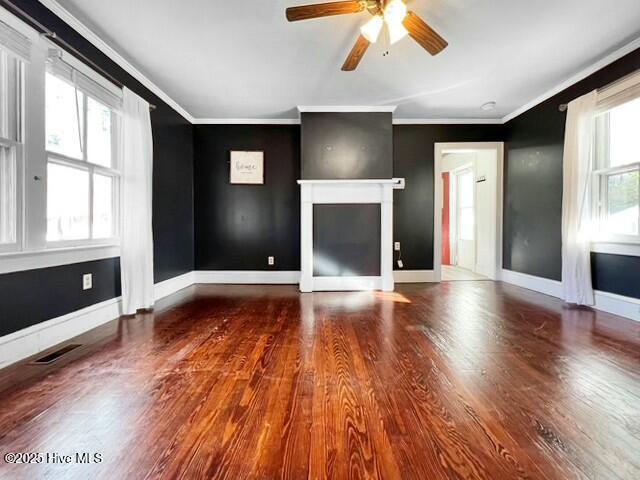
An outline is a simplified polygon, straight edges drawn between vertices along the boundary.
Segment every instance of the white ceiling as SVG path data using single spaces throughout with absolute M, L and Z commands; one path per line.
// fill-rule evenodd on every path
M 62 5 L 121 54 L 195 118 L 251 118 L 260 119 L 297 118 L 296 105 L 343 106 L 349 105 L 398 106 L 394 117 L 403 119 L 502 118 L 600 59 L 640 36 L 640 1 L 634 0 L 408 0 L 409 8 L 419 14 L 450 43 L 448 48 L 433 58 L 408 37 L 392 47 L 389 56 L 383 57 L 381 45 L 372 45 L 356 72 L 341 72 L 341 66 L 358 33 L 358 27 L 368 19 L 368 13 L 291 23 L 285 21 L 285 7 L 314 2 L 307 0 L 57 0 Z M 495 100 L 498 108 L 488 113 L 481 110 L 480 105 Z

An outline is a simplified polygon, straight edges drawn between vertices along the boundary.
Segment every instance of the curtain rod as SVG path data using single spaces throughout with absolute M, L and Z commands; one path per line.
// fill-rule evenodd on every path
M 14 14 L 27 23 L 33 28 L 40 31 L 41 35 L 47 38 L 54 43 L 78 57 L 85 63 L 102 75 L 119 88 L 124 88 L 125 85 L 111 74 L 97 64 L 57 35 L 56 33 L 45 26 L 36 19 L 20 8 L 8 0 L 0 0 L 0 4 L 6 8 L 12 10 Z M 156 106 L 150 103 L 149 106 L 151 110 L 155 110 Z
M 631 77 L 640 74 L 640 69 L 638 69 L 600 88 L 596 89 L 599 93 L 604 92 L 609 89 L 625 81 Z M 559 112 L 563 112 L 567 111 L 568 107 L 568 103 L 559 105 Z

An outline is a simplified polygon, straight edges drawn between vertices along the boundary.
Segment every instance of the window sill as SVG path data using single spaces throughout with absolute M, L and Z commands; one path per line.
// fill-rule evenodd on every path
M 592 242 L 591 247 L 591 252 L 598 253 L 619 255 L 632 256 L 640 256 L 640 244 L 632 243 L 604 242 Z
M 86 245 L 82 246 L 59 248 L 53 248 L 30 251 L 23 251 L 0 253 L 0 274 L 52 267 L 116 257 L 120 256 L 120 247 L 117 245 Z

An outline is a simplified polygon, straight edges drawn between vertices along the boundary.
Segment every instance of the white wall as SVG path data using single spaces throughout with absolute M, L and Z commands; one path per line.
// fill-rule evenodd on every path
M 467 165 L 471 164 L 472 166 L 475 165 L 476 156 L 478 152 L 473 151 L 467 152 L 445 153 L 442 158 L 442 172 L 449 172 Z

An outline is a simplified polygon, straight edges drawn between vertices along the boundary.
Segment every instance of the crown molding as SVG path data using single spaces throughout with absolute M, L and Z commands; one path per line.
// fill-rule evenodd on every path
M 613 52 L 549 90 L 543 94 L 536 98 L 502 118 L 502 123 L 506 123 L 561 92 L 605 67 L 640 47 L 640 36 L 634 40 Z
M 88 41 L 152 92 L 175 110 L 191 123 L 194 123 L 194 117 L 133 65 L 118 52 L 88 27 L 55 0 L 39 0 L 39 2 L 49 9 L 57 16 L 75 30 Z
M 409 118 L 397 118 L 399 119 L 393 119 L 393 125 L 435 125 L 458 124 L 504 124 L 501 118 L 479 118 L 435 119 L 415 118 L 417 119 Z
M 320 113 L 324 112 L 339 113 L 358 113 L 381 112 L 386 112 L 391 113 L 395 112 L 397 106 L 361 106 L 298 106 L 297 108 L 300 113 Z
M 192 123 L 196 125 L 200 124 L 217 125 L 300 125 L 300 118 L 275 118 L 271 119 L 255 118 L 194 118 Z
M 299 118 L 280 118 L 272 119 L 250 118 L 195 118 L 192 123 L 196 125 L 299 125 L 301 122 Z M 468 124 L 466 125 L 474 124 L 499 125 L 504 123 L 499 117 L 495 119 L 479 118 L 441 119 L 426 119 L 422 118 L 416 119 L 407 119 L 401 118 L 392 120 L 393 125 L 425 125 Z M 327 109 L 321 112 L 329 112 Z

